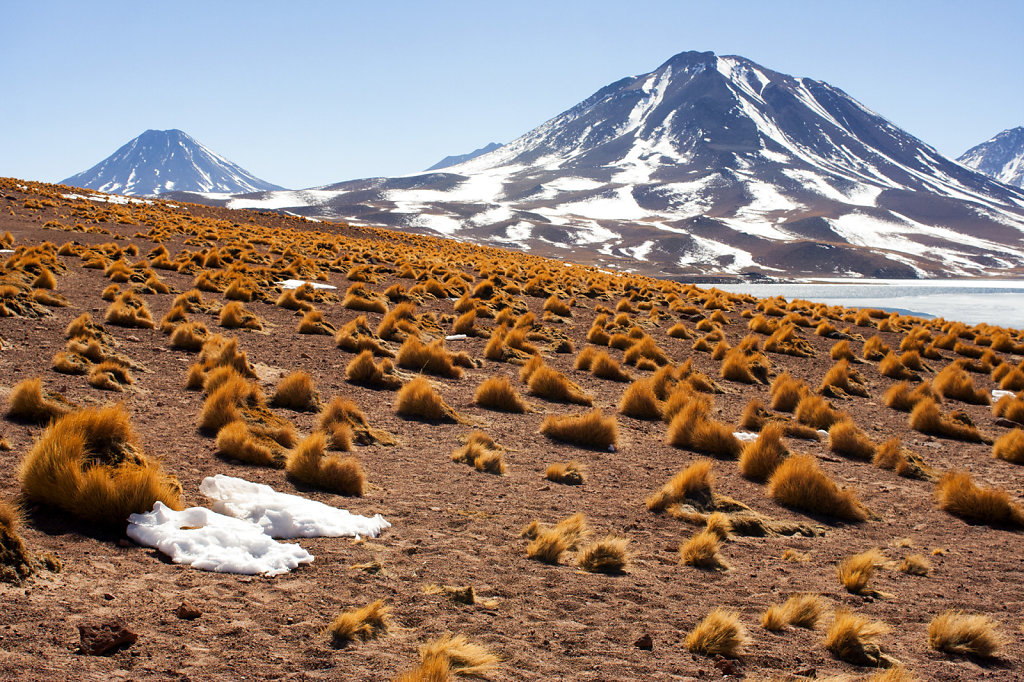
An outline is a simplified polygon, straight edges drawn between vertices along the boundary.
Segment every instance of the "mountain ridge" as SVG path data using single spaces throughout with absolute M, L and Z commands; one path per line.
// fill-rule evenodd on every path
M 968 150 L 956 160 L 961 163 L 1004 183 L 1015 187 L 1024 188 L 1024 125 L 1002 131 L 992 138 Z

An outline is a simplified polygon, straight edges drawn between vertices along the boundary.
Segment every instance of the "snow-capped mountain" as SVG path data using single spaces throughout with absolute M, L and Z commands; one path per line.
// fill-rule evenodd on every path
M 961 163 L 1009 185 L 1024 188 L 1024 127 L 1016 127 L 1002 132 L 991 139 L 970 149 L 957 159 Z
M 439 162 L 424 170 L 431 171 L 446 168 L 465 162 L 489 152 L 493 151 L 501 146 L 499 143 L 491 142 L 484 146 L 466 154 L 447 156 Z
M 900 277 L 1010 271 L 1024 266 L 1024 194 L 948 159 L 833 86 L 823 82 L 780 74 L 741 57 L 684 51 L 651 72 L 613 82 L 579 104 L 498 149 L 439 172 L 351 181 L 298 192 L 273 192 L 221 199 L 231 207 L 270 208 L 313 217 L 360 221 L 522 249 L 590 264 L 632 268 L 659 275 L 730 273 L 849 275 Z
M 127 195 L 156 195 L 172 191 L 239 193 L 283 189 L 278 186 L 260 179 L 207 148 L 181 130 L 173 129 L 164 131 L 148 130 L 124 145 L 94 167 L 63 180 L 62 184 Z

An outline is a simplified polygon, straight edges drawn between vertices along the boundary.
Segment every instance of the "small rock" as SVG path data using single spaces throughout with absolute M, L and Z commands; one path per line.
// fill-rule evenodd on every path
M 714 664 L 717 669 L 724 675 L 732 676 L 737 674 L 735 663 L 731 660 L 720 656 L 715 659 Z
M 123 621 L 116 620 L 107 622 L 78 626 L 80 638 L 80 649 L 83 654 L 90 655 L 103 655 L 116 649 L 134 644 L 138 640 L 138 635 L 126 627 Z
M 110 601 L 114 600 L 115 596 L 113 594 L 109 593 L 104 593 L 102 596 L 105 600 Z
M 175 615 L 180 619 L 185 620 L 193 620 L 200 617 L 202 615 L 202 611 L 187 601 L 183 601 L 174 611 Z
M 311 357 L 308 353 L 304 352 L 302 352 L 301 354 L 300 352 L 300 357 L 306 359 L 311 359 Z
M 634 646 L 639 649 L 649 651 L 653 649 L 653 640 L 649 633 L 644 633 L 639 639 L 634 642 Z
M 816 669 L 812 667 L 798 670 L 793 673 L 794 676 L 798 676 L 810 678 L 816 678 Z
M 126 335 L 126 340 L 133 342 L 140 342 L 140 338 L 134 335 L 128 335 L 127 337 Z
M 1021 424 L 1011 420 L 1004 418 L 1000 418 L 995 420 L 995 425 L 998 426 L 1008 428 L 1020 428 Z

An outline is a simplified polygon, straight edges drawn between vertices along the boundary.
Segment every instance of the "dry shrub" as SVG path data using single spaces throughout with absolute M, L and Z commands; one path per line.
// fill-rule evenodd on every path
M 218 374 L 218 382 L 211 382 L 211 387 L 201 409 L 198 422 L 199 429 L 205 433 L 214 435 L 227 424 L 242 418 L 242 414 L 239 408 L 244 405 L 254 407 L 263 405 L 263 397 L 259 387 L 232 371 Z
M 105 314 L 105 321 L 118 326 L 151 329 L 155 327 L 151 312 L 145 302 L 131 291 L 127 291 L 117 297 L 108 308 Z
M 875 455 L 876 447 L 862 430 L 857 427 L 851 419 L 845 419 L 832 425 L 829 431 L 829 446 L 830 450 L 842 455 L 865 461 L 871 461 Z
M 692 427 L 689 448 L 695 451 L 732 459 L 738 459 L 742 451 L 742 443 L 735 437 L 733 429 L 729 424 L 715 421 L 704 417 L 696 419 Z
M 398 391 L 394 404 L 397 413 L 403 417 L 420 419 L 430 421 L 439 421 L 460 423 L 464 420 L 450 407 L 424 377 L 418 376 L 407 383 Z
M 1017 464 L 1024 464 L 1024 431 L 1020 428 L 1015 428 L 1006 433 L 996 441 L 993 447 L 993 457 Z
M 885 344 L 878 335 L 873 336 L 864 343 L 862 354 L 865 360 L 880 361 L 892 350 L 889 346 Z
M 170 343 L 171 347 L 191 352 L 199 352 L 206 341 L 209 337 L 209 332 L 206 326 L 200 322 L 185 322 L 176 326 L 171 333 Z
M 776 377 L 770 387 L 771 405 L 772 409 L 785 412 L 791 412 L 796 408 L 800 401 L 808 392 L 806 385 L 801 381 L 794 378 L 787 371 Z
M 834 361 L 845 360 L 855 363 L 860 363 L 862 362 L 853 352 L 850 347 L 849 340 L 842 340 L 834 344 L 830 350 L 830 356 Z M 831 331 L 835 331 L 833 327 Z
M 649 377 L 636 380 L 626 388 L 619 402 L 618 409 L 621 414 L 638 419 L 649 420 L 657 420 L 662 418 L 664 404 L 658 398 L 656 390 L 656 383 L 653 377 Z
M 879 363 L 879 370 L 882 375 L 890 378 L 899 380 L 920 381 L 920 376 L 906 367 L 898 356 L 890 350 L 882 359 Z
M 783 606 L 778 604 L 773 604 L 763 612 L 761 620 L 761 626 L 765 629 L 773 632 L 783 630 L 787 624 Z
M 85 374 L 89 371 L 90 364 L 88 360 L 82 356 L 76 353 L 70 353 L 61 351 L 55 354 L 52 360 L 52 366 L 54 370 L 60 373 L 72 375 L 80 375 Z
M 479 471 L 499 475 L 504 475 L 506 467 L 503 457 L 504 449 L 483 432 L 477 430 L 465 437 L 465 444 L 461 447 L 456 449 L 451 455 L 452 461 L 468 464 Z
M 998 417 L 1003 417 L 1019 424 L 1024 424 L 1024 400 L 1014 397 L 1008 396 L 1004 396 L 997 401 L 993 408 L 993 414 Z
M 94 523 L 123 525 L 130 514 L 150 511 L 157 500 L 176 510 L 182 509 L 180 484 L 176 478 L 163 472 L 158 462 L 145 455 L 138 447 L 123 405 L 112 405 L 101 408 L 89 408 L 70 413 L 47 427 L 20 464 L 18 474 L 24 497 L 29 502 L 59 508 L 72 516 Z
M 903 448 L 899 437 L 895 437 L 888 440 L 876 448 L 872 463 L 879 468 L 896 471 L 897 475 L 909 478 L 926 479 L 932 477 L 932 471 L 919 456 Z
M 524 531 L 524 536 L 533 538 L 527 548 L 527 557 L 545 563 L 556 564 L 563 552 L 577 547 L 579 543 L 590 531 L 585 517 L 578 513 L 561 521 L 553 527 L 544 528 L 536 521 L 530 524 Z
M 953 363 L 944 368 L 933 380 L 932 384 L 937 394 L 943 398 L 950 398 L 971 404 L 986 405 L 991 404 L 991 394 L 986 390 L 975 388 L 972 378 L 957 364 Z
M 588 406 L 593 404 L 593 399 L 588 395 L 577 385 L 571 381 L 563 374 L 546 365 L 540 364 L 529 375 L 527 383 L 531 394 L 547 400 L 558 402 L 579 404 Z
M 848 394 L 863 397 L 868 397 L 864 379 L 858 372 L 850 368 L 849 361 L 844 359 L 837 362 L 826 374 L 819 389 L 819 393 L 824 393 L 831 390 L 838 389 Z
M 43 424 L 67 414 L 74 406 L 61 396 L 43 391 L 41 378 L 23 380 L 15 385 L 8 397 L 8 410 L 6 414 L 8 418 L 36 424 Z
M 296 327 L 296 331 L 301 334 L 333 336 L 339 331 L 329 323 L 324 321 L 322 312 L 317 310 L 310 310 L 305 312 L 302 318 Z
M 824 643 L 825 647 L 837 658 L 858 665 L 880 666 L 886 660 L 876 642 L 878 637 L 888 632 L 888 627 L 884 624 L 853 613 L 845 607 L 836 612 L 834 621 L 827 633 Z
M 586 481 L 587 475 L 587 466 L 581 462 L 575 460 L 565 463 L 557 462 L 548 466 L 545 473 L 545 478 L 554 482 L 569 485 L 581 485 Z
M 799 401 L 794 412 L 794 416 L 799 422 L 817 429 L 828 429 L 834 424 L 842 420 L 845 415 L 841 412 L 836 410 L 821 396 L 807 394 Z
M 930 622 L 928 630 L 928 643 L 931 648 L 950 654 L 989 658 L 994 657 L 1006 641 L 997 630 L 997 624 L 986 616 L 978 614 L 968 614 L 955 610 L 947 610 L 937 616 Z
M 387 304 L 381 295 L 367 290 L 363 284 L 357 282 L 349 287 L 341 302 L 342 307 L 354 310 L 384 314 L 388 312 Z
M 931 570 L 931 563 L 928 558 L 920 554 L 913 554 L 906 557 L 897 567 L 898 570 L 909 575 L 921 576 L 925 576 L 929 574 Z
M 483 408 L 512 413 L 524 413 L 530 411 L 529 407 L 516 390 L 509 379 L 503 375 L 488 377 L 479 386 L 474 397 L 474 403 Z
M 424 345 L 418 337 L 410 336 L 401 347 L 397 356 L 397 364 L 401 367 L 442 377 L 454 379 L 460 379 L 463 374 L 463 370 L 455 365 L 452 357 L 445 349 L 441 339 Z
M 695 534 L 686 542 L 679 547 L 680 560 L 682 564 L 704 569 L 723 570 L 728 568 L 727 564 L 723 561 L 719 553 L 721 539 L 719 535 L 708 530 L 704 530 Z
M 758 383 L 758 379 L 754 374 L 751 367 L 751 357 L 746 354 L 741 348 L 737 347 L 725 354 L 720 369 L 720 376 L 727 380 L 750 384 Z
M 395 682 L 447 682 L 453 675 L 469 677 L 483 677 L 497 666 L 501 660 L 482 646 L 471 642 L 463 635 L 447 635 L 420 646 L 421 663 L 419 667 L 396 678 Z
M 694 338 L 695 334 L 689 330 L 680 322 L 675 324 L 667 330 L 666 335 L 672 338 L 683 339 L 690 339 Z
M 104 390 L 123 391 L 125 386 L 131 385 L 134 381 L 127 367 L 117 362 L 110 360 L 106 360 L 90 368 L 87 378 L 88 383 L 94 387 Z
M 642 359 L 647 359 L 655 362 L 659 367 L 669 363 L 669 359 L 667 355 L 656 343 L 652 337 L 645 335 L 642 339 L 633 344 L 626 349 L 623 358 L 623 363 L 631 365 L 636 365 Z
M 296 447 L 288 453 L 285 465 L 287 476 L 297 481 L 327 491 L 349 496 L 362 496 L 365 485 L 365 475 L 357 459 L 351 456 L 343 458 L 337 455 L 325 455 L 326 437 L 322 432 L 315 432 L 298 443 Z
M 620 367 L 618 362 L 604 351 L 599 351 L 592 359 L 590 366 L 590 370 L 597 378 L 621 382 L 625 382 L 632 381 L 632 377 Z
M 218 431 L 216 439 L 218 455 L 226 459 L 234 459 L 250 464 L 278 468 L 284 468 L 284 457 L 283 450 L 270 438 L 256 438 L 245 423 L 239 420 L 228 423 Z
M 303 412 L 314 412 L 320 409 L 320 399 L 319 394 L 315 387 L 311 376 L 306 372 L 301 370 L 291 373 L 279 381 L 271 400 L 271 405 Z
M 608 536 L 583 547 L 580 551 L 576 560 L 577 566 L 586 571 L 594 573 L 604 573 L 615 574 L 624 572 L 629 562 L 628 545 L 630 540 L 620 537 Z
M 987 488 L 979 486 L 973 481 L 969 473 L 964 471 L 950 471 L 943 475 L 936 485 L 935 494 L 939 507 L 945 511 L 969 522 L 997 526 L 1024 527 L 1024 508 L 1012 500 L 1006 491 L 998 488 Z
M 825 605 L 820 596 L 813 594 L 795 594 L 788 599 L 783 606 L 787 622 L 792 625 L 808 629 L 814 629 L 825 609 Z
M 319 429 L 327 433 L 331 433 L 337 425 L 346 425 L 351 429 L 356 442 L 365 445 L 379 444 L 387 446 L 394 445 L 396 441 L 392 435 L 385 431 L 370 427 L 363 413 L 357 405 L 352 401 L 335 396 L 323 407 L 318 418 Z
M 986 440 L 966 415 L 955 413 L 949 417 L 943 417 L 936 402 L 929 398 L 923 398 L 912 410 L 909 420 L 911 428 L 922 433 L 958 440 L 973 442 L 983 442 Z
M 397 390 L 401 387 L 402 382 L 389 359 L 382 359 L 379 363 L 375 363 L 373 351 L 365 349 L 349 362 L 346 368 L 346 379 L 349 383 L 385 390 Z
M 837 572 L 840 581 L 848 592 L 856 594 L 873 593 L 867 589 L 876 567 L 884 563 L 885 558 L 877 548 L 873 548 L 867 551 L 845 558 L 837 565 Z
M 238 301 L 230 301 L 221 310 L 219 314 L 218 323 L 221 327 L 230 328 L 240 328 L 256 330 L 263 330 L 263 325 L 259 317 L 244 308 L 244 306 Z
M 721 655 L 731 657 L 738 656 L 743 645 L 749 641 L 744 628 L 740 621 L 738 612 L 716 607 L 686 636 L 685 645 L 689 651 L 707 656 Z
M 552 439 L 584 447 L 600 450 L 608 450 L 616 445 L 618 434 L 617 424 L 614 416 L 604 417 L 600 409 L 595 409 L 583 415 L 549 415 L 543 422 L 540 428 L 540 433 Z
M 337 347 L 347 352 L 354 353 L 360 353 L 367 350 L 371 351 L 375 356 L 394 357 L 394 353 L 383 345 L 381 341 L 374 335 L 370 328 L 365 315 L 361 315 L 342 326 L 335 334 L 334 339 Z
M 786 427 L 780 422 L 773 422 L 765 425 L 755 441 L 749 442 L 744 446 L 739 459 L 739 467 L 743 476 L 754 481 L 762 482 L 768 479 L 789 453 L 781 439 Z
M 387 634 L 390 624 L 390 610 L 380 599 L 365 606 L 340 613 L 327 628 L 327 633 L 331 635 L 332 640 L 335 646 L 343 645 L 358 639 L 364 641 L 377 638 Z
M 416 306 L 411 302 L 402 302 L 384 316 L 376 329 L 376 334 L 379 338 L 394 341 L 402 341 L 406 339 L 411 331 L 418 331 L 415 324 L 415 312 Z
M 810 513 L 819 514 L 853 522 L 865 521 L 868 517 L 868 513 L 852 491 L 839 488 L 819 467 L 816 459 L 809 455 L 794 455 L 783 461 L 768 480 L 769 492 L 775 501 L 784 506 L 795 508 Z
M 709 499 L 713 482 L 712 461 L 708 459 L 698 459 L 676 474 L 663 486 L 661 490 L 647 498 L 646 505 L 649 510 L 657 513 L 662 511 L 667 507 L 686 499 L 702 498 Z
M 934 392 L 929 383 L 920 383 L 912 390 L 908 382 L 903 381 L 895 384 L 887 390 L 883 397 L 883 402 L 889 407 L 898 411 L 911 412 L 915 406 L 925 398 L 930 398 L 934 400 L 942 400 Z

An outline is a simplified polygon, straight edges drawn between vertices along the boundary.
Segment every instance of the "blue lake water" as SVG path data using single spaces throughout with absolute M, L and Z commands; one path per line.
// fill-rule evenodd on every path
M 783 296 L 788 300 L 801 299 L 833 305 L 852 307 L 876 308 L 927 317 L 940 317 L 972 324 L 986 323 L 1024 330 L 1024 280 L 912 280 L 830 279 L 798 283 L 738 284 L 714 285 L 719 289 L 736 293 L 745 293 L 760 297 Z

